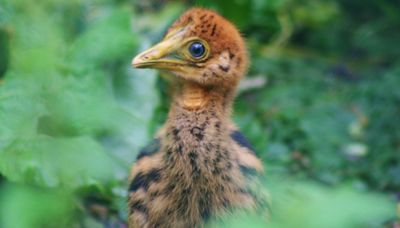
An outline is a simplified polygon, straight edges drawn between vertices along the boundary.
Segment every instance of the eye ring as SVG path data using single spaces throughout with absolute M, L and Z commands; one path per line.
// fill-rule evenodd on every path
M 207 52 L 206 47 L 202 42 L 198 41 L 193 41 L 195 42 L 190 43 L 188 47 L 188 51 L 191 56 L 192 57 L 196 59 L 200 59 L 204 57 Z

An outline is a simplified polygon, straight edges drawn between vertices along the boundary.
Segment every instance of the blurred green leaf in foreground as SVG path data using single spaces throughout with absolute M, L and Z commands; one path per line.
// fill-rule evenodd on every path
M 334 189 L 320 186 L 310 183 L 300 183 L 292 181 L 290 183 L 278 181 L 272 181 L 274 187 L 270 187 L 272 198 L 272 208 L 268 222 L 265 218 L 253 214 L 239 213 L 223 219 L 210 225 L 210 227 L 250 227 L 259 228 L 263 227 L 280 228 L 287 228 L 300 227 L 315 228 L 324 227 L 329 228 L 352 227 L 380 227 L 391 219 L 395 219 L 395 202 L 376 194 L 356 193 L 351 189 L 347 187 L 336 188 Z

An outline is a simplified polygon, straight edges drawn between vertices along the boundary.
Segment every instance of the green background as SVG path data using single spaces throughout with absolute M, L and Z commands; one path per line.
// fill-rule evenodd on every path
M 129 65 L 133 56 L 161 39 L 169 25 L 186 9 L 192 6 L 202 6 L 214 9 L 235 23 L 246 38 L 251 60 L 251 66 L 247 77 L 240 86 L 233 117 L 265 163 L 266 171 L 265 187 L 270 191 L 273 211 L 268 227 L 390 227 L 400 218 L 396 212 L 396 195 L 400 192 L 400 2 L 387 0 L 261 0 L 203 1 L 53 0 L 0 0 L 0 227 L 100 227 L 106 222 L 122 224 L 126 217 L 127 176 L 131 165 L 140 148 L 149 142 L 152 136 L 165 120 L 169 101 L 168 84 L 153 70 L 135 70 Z M 256 215 L 242 215 L 226 221 L 226 227 L 266 227 L 264 220 Z

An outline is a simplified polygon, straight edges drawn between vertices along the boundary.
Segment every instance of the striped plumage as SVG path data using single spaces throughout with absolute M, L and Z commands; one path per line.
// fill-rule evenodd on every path
M 263 172 L 262 163 L 256 156 L 250 144 L 234 125 L 230 117 L 232 104 L 237 84 L 247 69 L 247 55 L 243 40 L 234 26 L 213 11 L 197 8 L 185 12 L 172 26 L 163 41 L 152 48 L 137 56 L 132 62 L 135 67 L 145 67 L 166 70 L 172 74 L 173 98 L 167 121 L 150 144 L 140 152 L 131 172 L 129 195 L 129 227 L 193 227 L 202 226 L 209 218 L 222 216 L 234 209 L 242 209 L 256 210 L 262 203 L 253 188 L 257 175 Z

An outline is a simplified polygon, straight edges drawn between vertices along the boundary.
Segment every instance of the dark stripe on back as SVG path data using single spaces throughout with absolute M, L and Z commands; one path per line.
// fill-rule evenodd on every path
M 142 201 L 136 201 L 138 200 L 134 201 L 130 207 L 130 209 L 131 213 L 136 210 L 137 211 L 143 212 L 143 213 L 147 214 L 148 210 L 147 208 Z
M 199 207 L 201 218 L 206 221 L 210 218 L 211 214 L 211 194 L 209 191 L 205 190 L 202 189 L 201 192 L 202 197 L 199 198 Z
M 138 173 L 134 178 L 129 187 L 129 191 L 132 192 L 134 192 L 140 188 L 142 188 L 145 190 L 147 190 L 151 182 L 155 182 L 159 181 L 161 177 L 160 174 L 160 169 L 154 169 L 149 172 L 145 174 L 144 174 L 141 172 Z
M 242 133 L 238 131 L 235 131 L 230 134 L 232 135 L 230 135 L 233 140 L 241 146 L 246 148 L 250 150 L 254 155 L 255 153 L 254 148 L 252 146 Z
M 246 176 L 253 176 L 258 175 L 258 173 L 256 169 L 252 168 L 247 166 L 239 165 L 241 172 Z
M 139 153 L 136 159 L 138 160 L 144 157 L 153 155 L 154 154 L 159 151 L 160 147 L 160 140 L 158 139 L 153 139 L 150 144 L 149 144 L 142 149 Z

